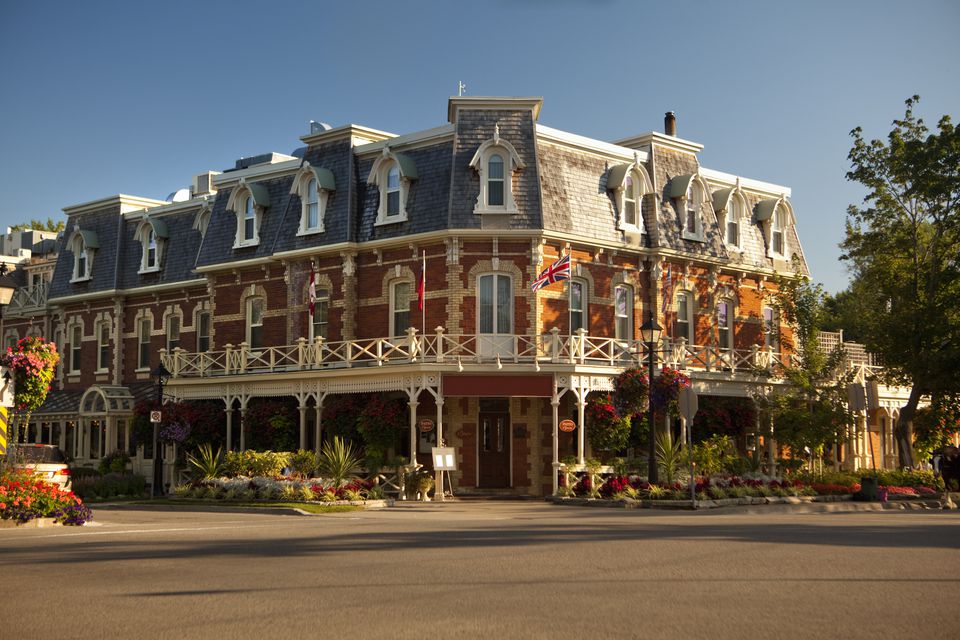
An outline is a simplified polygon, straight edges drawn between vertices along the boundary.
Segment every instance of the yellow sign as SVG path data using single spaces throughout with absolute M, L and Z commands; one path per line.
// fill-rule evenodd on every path
M 0 455 L 6 454 L 7 447 L 8 419 L 8 409 L 5 407 L 0 407 Z

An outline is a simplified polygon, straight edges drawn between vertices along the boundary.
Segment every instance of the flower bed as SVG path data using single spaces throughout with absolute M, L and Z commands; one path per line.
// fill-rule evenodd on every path
M 21 524 L 40 518 L 52 518 L 55 522 L 66 525 L 81 525 L 92 519 L 92 513 L 73 492 L 62 490 L 57 486 L 35 478 L 28 474 L 10 472 L 0 473 L 0 520 L 12 521 Z
M 340 487 L 333 486 L 319 478 L 304 480 L 282 477 L 237 477 L 200 480 L 174 487 L 174 496 L 196 499 L 226 501 L 244 501 L 320 502 L 325 503 L 348 502 L 354 503 L 382 499 L 384 494 L 381 488 L 368 481 L 356 480 Z

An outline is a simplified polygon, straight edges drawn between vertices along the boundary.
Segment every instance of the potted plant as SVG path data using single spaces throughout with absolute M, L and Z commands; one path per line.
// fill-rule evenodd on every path
M 434 477 L 429 472 L 421 471 L 418 475 L 416 485 L 420 495 L 420 499 L 423 501 L 429 501 L 428 493 L 434 487 Z

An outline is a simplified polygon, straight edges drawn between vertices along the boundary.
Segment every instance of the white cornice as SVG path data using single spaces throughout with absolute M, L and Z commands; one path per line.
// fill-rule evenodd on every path
M 738 176 L 704 167 L 700 167 L 699 173 L 702 177 L 710 182 L 718 183 L 724 186 L 736 186 L 739 180 L 740 187 L 745 190 L 757 192 L 765 195 L 791 197 L 791 188 L 775 184 Z
M 308 145 L 314 145 L 321 144 L 343 139 L 361 139 L 373 142 L 397 137 L 395 134 L 355 124 L 346 125 L 305 135 L 299 139 Z
M 48 305 L 55 306 L 94 299 L 102 297 L 127 296 L 173 290 L 195 286 L 206 285 L 206 279 L 196 279 L 192 280 L 138 287 L 127 289 L 113 289 L 48 299 Z
M 594 139 L 545 126 L 538 123 L 535 128 L 538 138 L 550 142 L 559 143 L 576 148 L 580 150 L 594 153 L 606 157 L 613 157 L 619 160 L 633 161 L 636 153 L 640 162 L 646 162 L 648 158 L 648 152 L 634 149 Z
M 270 164 L 257 165 L 243 169 L 226 172 L 214 177 L 213 182 L 218 188 L 227 186 L 231 186 L 236 183 L 242 178 L 249 180 L 252 179 L 262 179 L 279 176 L 296 172 L 300 165 L 301 161 L 298 157 L 294 159 Z
M 62 211 L 69 217 L 75 215 L 92 212 L 114 206 L 119 206 L 122 213 L 170 204 L 169 201 L 122 194 L 119 194 L 66 207 Z
M 445 138 L 452 138 L 456 128 L 450 124 L 440 126 L 430 129 L 357 146 L 354 151 L 358 156 L 381 151 L 386 146 L 393 150 L 400 150 L 420 146 L 425 146 L 429 143 L 434 143 Z
M 655 143 L 660 146 L 683 152 L 695 154 L 703 149 L 703 145 L 687 140 L 653 131 L 615 141 L 614 144 L 637 149 L 646 148 Z
M 227 262 L 223 262 L 212 265 L 207 265 L 194 268 L 194 273 L 206 273 L 239 268 L 269 264 L 276 261 L 273 256 Z
M 448 122 L 456 122 L 457 111 L 461 108 L 483 110 L 521 110 L 526 109 L 531 110 L 534 122 L 538 119 L 543 101 L 543 97 L 495 97 L 473 96 L 450 96 L 448 104 Z
M 141 217 L 167 215 L 195 208 L 201 208 L 210 202 L 216 197 L 214 193 L 209 195 L 197 196 L 189 200 L 162 205 L 149 209 L 143 209 L 126 212 L 123 216 L 128 219 L 135 220 Z

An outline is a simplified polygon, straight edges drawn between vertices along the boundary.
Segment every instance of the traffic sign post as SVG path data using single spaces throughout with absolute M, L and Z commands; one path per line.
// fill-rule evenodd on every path
M 698 411 L 698 394 L 691 388 L 684 388 L 680 390 L 678 402 L 680 411 L 685 420 L 686 426 L 687 443 L 688 455 L 692 450 L 692 428 L 694 419 Z M 696 510 L 696 466 L 691 455 L 690 460 L 690 491 L 692 506 Z

